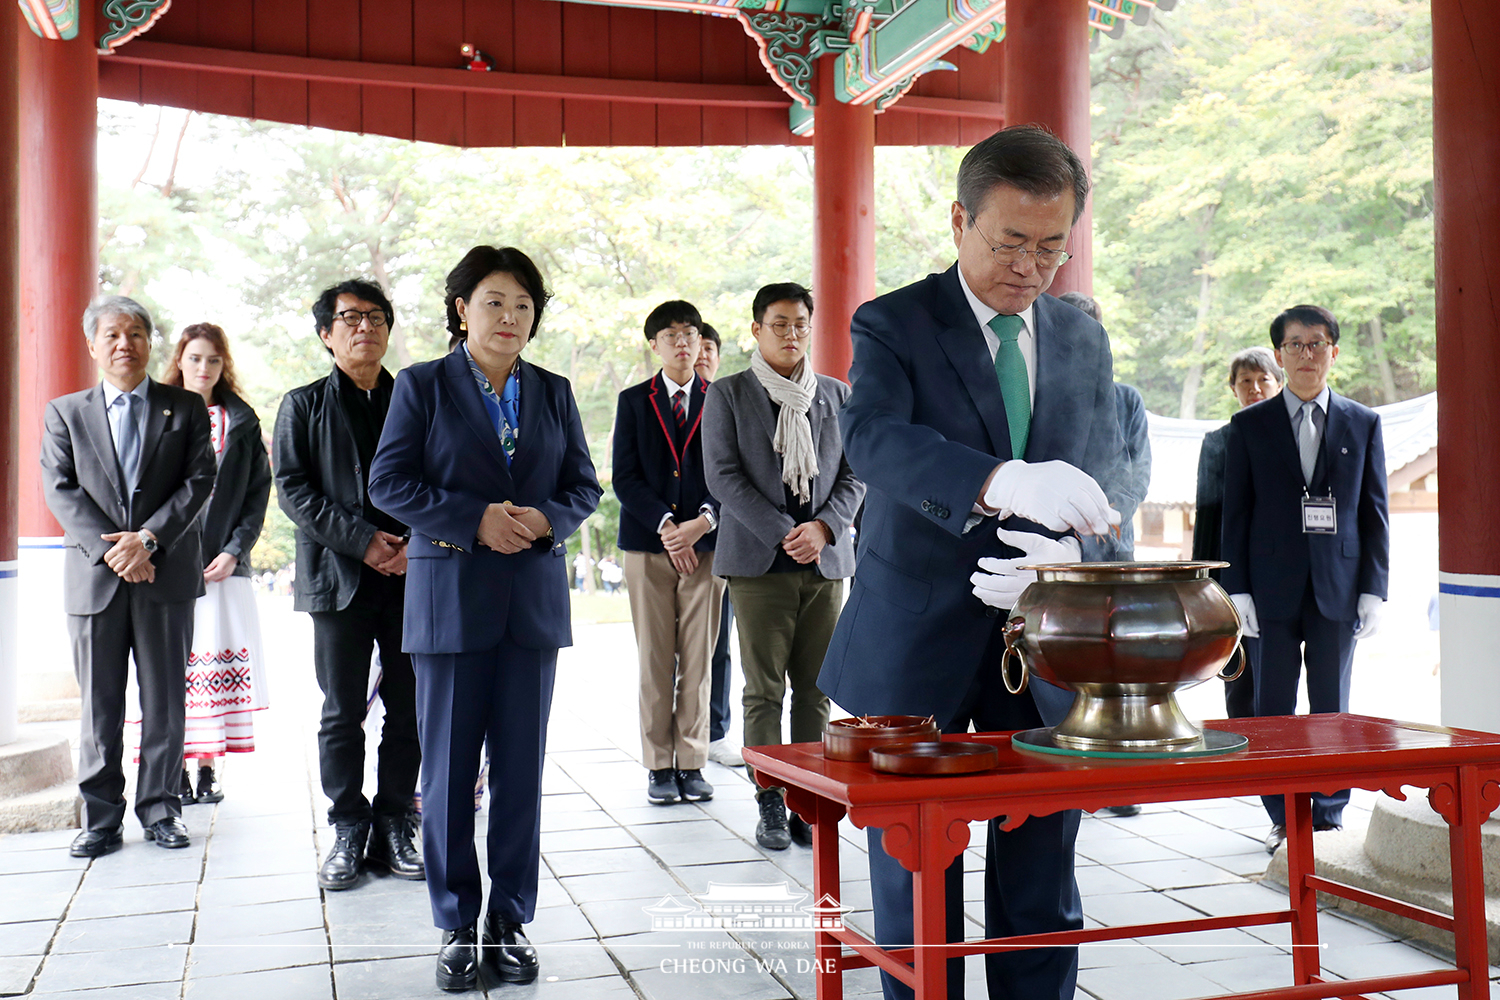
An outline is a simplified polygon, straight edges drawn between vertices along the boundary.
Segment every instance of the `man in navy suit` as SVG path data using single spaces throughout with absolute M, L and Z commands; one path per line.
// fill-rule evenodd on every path
M 950 221 L 959 256 L 956 266 L 861 306 L 853 320 L 852 392 L 840 418 L 850 465 L 869 485 L 854 583 L 817 683 L 839 705 L 856 713 L 932 715 L 945 732 L 1027 729 L 1062 720 L 1072 694 L 1035 680 L 1022 696 L 1009 695 L 998 678 L 1007 608 L 1034 577 L 1017 566 L 1079 558 L 1078 534 L 1103 535 L 1120 522 L 1106 495 L 1118 485 L 1123 457 L 1108 339 L 1099 323 L 1044 293 L 1066 259 L 1068 238 L 1088 195 L 1088 178 L 1076 154 L 1044 128 L 1005 128 L 972 149 L 961 164 Z M 1010 833 L 989 824 L 985 932 L 992 936 L 1081 928 L 1083 918 L 1073 869 L 1078 812 L 1030 818 Z M 991 998 L 1072 998 L 1077 977 L 1076 948 L 1048 948 L 985 956 Z M 884 851 L 881 830 L 870 830 L 870 857 L 876 936 L 886 947 L 912 943 L 912 876 Z M 961 857 L 946 872 L 949 940 L 963 938 Z M 950 996 L 963 996 L 963 962 L 953 959 L 948 966 Z M 883 974 L 886 997 L 911 997 L 912 989 Z
M 708 759 L 709 730 L 710 662 L 718 632 L 724 582 L 712 574 L 718 511 L 705 483 L 700 427 L 708 382 L 694 372 L 701 343 L 701 316 L 692 304 L 677 299 L 655 307 L 644 322 L 644 335 L 663 366 L 655 376 L 620 392 L 613 445 L 613 486 L 621 504 L 619 536 L 640 665 L 639 711 L 644 763 L 649 772 L 647 796 L 655 804 L 709 800 L 714 790 L 700 772 Z
M 1293 715 L 1304 661 L 1309 707 L 1312 713 L 1347 711 L 1355 640 L 1374 634 L 1388 587 L 1389 535 L 1386 471 L 1380 418 L 1371 409 L 1330 391 L 1326 382 L 1338 354 L 1339 324 L 1326 308 L 1299 304 L 1278 315 L 1269 330 L 1277 361 L 1286 371 L 1285 392 L 1239 411 L 1231 418 L 1225 466 L 1222 555 L 1229 563 L 1220 580 L 1240 613 L 1244 635 L 1261 639 L 1254 695 L 1257 716 Z M 1315 831 L 1339 829 L 1349 791 L 1313 794 L 1312 817 Z M 1284 798 L 1272 796 L 1262 798 L 1273 825 L 1264 843 L 1272 854 L 1286 837 Z

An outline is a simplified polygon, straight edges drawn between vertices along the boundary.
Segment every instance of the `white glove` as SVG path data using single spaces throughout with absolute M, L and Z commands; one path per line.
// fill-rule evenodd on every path
M 1379 629 L 1383 610 L 1384 600 L 1375 595 L 1369 594 L 1361 594 L 1358 599 L 1357 606 L 1358 623 L 1354 635 L 1355 639 L 1364 639 L 1373 636 Z
M 1241 593 L 1228 595 L 1239 616 L 1243 637 L 1252 638 L 1259 637 L 1258 619 L 1253 598 L 1249 593 Z
M 1120 513 L 1111 508 L 1103 491 L 1093 478 L 1076 467 L 1059 460 L 1037 463 L 1011 459 L 998 467 L 981 501 L 989 509 L 997 510 L 1002 518 L 1013 514 L 1033 521 L 1053 531 L 1075 531 L 1083 535 L 1104 535 L 1120 523 Z
M 1065 562 L 1077 562 L 1080 557 L 1080 542 L 1071 536 L 1056 540 L 1030 532 L 999 529 L 998 534 L 1001 541 L 1022 551 L 1026 555 L 1014 559 L 982 558 L 978 560 L 979 571 L 971 575 L 974 595 L 987 605 L 1002 609 L 1012 608 L 1024 590 L 1038 579 L 1035 570 L 1018 570 L 1017 566 Z

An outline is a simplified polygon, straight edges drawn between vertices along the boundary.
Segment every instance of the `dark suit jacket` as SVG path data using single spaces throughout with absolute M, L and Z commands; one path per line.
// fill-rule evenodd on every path
M 1019 554 L 998 541 L 993 517 L 963 532 L 982 485 L 999 462 L 1012 458 L 1004 401 L 982 333 L 963 294 L 955 267 L 862 305 L 853 318 L 853 390 L 841 416 L 846 452 L 855 473 L 869 485 L 853 589 L 838 623 L 817 686 L 846 709 L 858 713 L 934 715 L 940 726 L 951 721 L 979 669 L 998 669 L 998 664 L 982 662 L 999 614 L 972 596 L 970 578 L 980 556 L 1013 557 Z M 1037 384 L 1026 461 L 1064 460 L 1095 477 L 1110 496 L 1118 497 L 1123 453 L 1108 340 L 1100 325 L 1076 309 L 1044 294 L 1035 301 Z M 1046 722 L 1060 721 L 1073 695 L 1032 678 L 1030 689 Z M 1049 534 L 1039 526 L 1013 518 L 1015 528 Z
M 213 493 L 202 514 L 203 553 L 205 566 L 221 553 L 233 554 L 238 560 L 234 576 L 251 576 L 250 554 L 261 532 L 268 504 L 272 475 L 259 420 L 254 410 L 237 395 L 224 389 L 225 407 L 229 415 L 229 436 L 219 463 Z
M 148 529 L 156 536 L 160 548 L 152 558 L 156 575 L 153 583 L 137 584 L 150 599 L 162 602 L 191 601 L 205 592 L 198 515 L 214 484 L 215 464 L 206 405 L 195 392 L 151 382 L 139 480 L 127 518 L 118 460 L 100 385 L 55 399 L 47 404 L 41 448 L 42 477 L 46 503 L 65 531 L 64 601 L 67 614 L 97 614 L 109 604 L 122 580 L 102 560 L 114 543 L 102 540 L 101 534 Z
M 1389 535 L 1388 499 L 1383 440 L 1379 415 L 1361 404 L 1331 392 L 1322 443 L 1309 493 L 1315 496 L 1335 496 L 1337 534 L 1304 534 L 1300 503 L 1305 487 L 1298 450 L 1285 400 L 1276 396 L 1241 410 L 1231 420 L 1226 455 L 1221 556 L 1230 563 L 1220 580 L 1227 593 L 1251 593 L 1259 619 L 1286 620 L 1296 616 L 1309 578 L 1322 616 L 1334 621 L 1356 621 L 1359 594 L 1388 597 Z
M 1192 558 L 1196 561 L 1217 561 L 1221 559 L 1222 522 L 1225 462 L 1229 432 L 1229 424 L 1206 433 L 1201 445 L 1196 484 L 1195 516 L 1193 533 Z M 1217 581 L 1221 578 L 1221 570 L 1210 570 L 1210 576 Z
M 383 510 L 411 525 L 402 648 L 411 653 L 455 653 L 491 649 L 507 634 L 524 648 L 544 649 L 572 645 L 565 541 L 596 508 L 602 494 L 568 380 L 522 360 L 518 447 L 509 464 L 462 349 L 440 359 L 410 367 L 398 379 L 370 478 L 371 499 Z M 477 530 L 487 505 L 506 501 L 539 509 L 553 525 L 554 540 L 515 554 L 502 554 L 477 544 Z
M 720 504 L 721 521 L 714 565 L 715 576 L 759 576 L 770 570 L 783 539 L 797 524 L 787 507 L 781 460 L 773 444 L 778 419 L 769 395 L 753 371 L 747 370 L 721 378 L 709 387 L 703 430 L 707 482 Z M 827 524 L 833 536 L 816 563 L 807 566 L 826 579 L 845 579 L 854 572 L 854 557 L 848 531 L 863 499 L 866 488 L 856 477 L 845 456 L 837 409 L 848 396 L 849 386 L 832 376 L 817 375 L 818 391 L 808 413 L 819 472 L 810 485 L 811 518 Z
M 693 519 L 705 503 L 718 514 L 719 510 L 705 483 L 700 429 L 708 383 L 695 373 L 690 391 L 689 419 L 682 446 L 677 442 L 675 417 L 660 371 L 647 380 L 620 392 L 612 448 L 613 486 L 621 505 L 618 545 L 623 550 L 663 553 L 664 549 L 657 528 L 665 514 L 680 522 Z M 701 552 L 714 550 L 718 531 L 706 533 L 693 547 Z
M 331 612 L 347 609 L 360 585 L 364 555 L 377 529 L 366 517 L 368 500 L 357 445 L 342 403 L 339 373 L 336 367 L 327 377 L 289 391 L 281 402 L 272 439 L 278 504 L 296 527 L 295 610 L 310 612 Z M 393 377 L 382 368 L 379 379 L 388 386 Z

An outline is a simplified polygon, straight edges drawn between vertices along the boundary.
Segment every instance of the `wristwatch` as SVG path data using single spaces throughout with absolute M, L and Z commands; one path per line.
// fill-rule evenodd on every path
M 138 537 L 144 548 L 149 554 L 153 554 L 157 552 L 159 547 L 157 540 L 145 530 L 138 531 Z
M 700 515 L 704 517 L 708 523 L 709 527 L 709 531 L 715 531 L 718 525 L 718 518 L 711 507 L 706 504 L 700 508 Z

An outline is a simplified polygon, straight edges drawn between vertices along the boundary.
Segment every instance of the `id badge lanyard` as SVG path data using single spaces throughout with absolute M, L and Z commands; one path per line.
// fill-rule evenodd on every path
M 1312 497 L 1305 490 L 1301 498 L 1302 523 L 1303 533 L 1337 534 L 1336 500 L 1331 493 L 1326 497 Z

